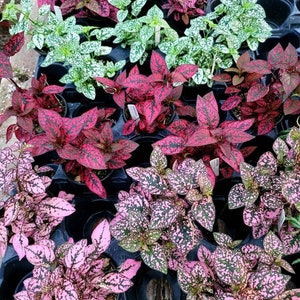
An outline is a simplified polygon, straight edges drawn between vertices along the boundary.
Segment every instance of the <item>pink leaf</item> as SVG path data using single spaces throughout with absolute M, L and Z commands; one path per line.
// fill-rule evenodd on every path
M 85 183 L 89 189 L 90 190 L 99 196 L 99 197 L 104 199 L 107 196 L 106 191 L 101 181 L 97 175 L 91 170 L 87 170 L 85 173 L 84 180 Z
M 56 291 L 55 299 L 60 300 L 78 300 L 80 299 L 75 287 L 72 282 L 68 280 L 64 280 L 63 285 L 58 289 Z
M 53 249 L 43 245 L 30 245 L 25 248 L 26 257 L 28 261 L 32 264 L 36 266 L 41 266 L 45 264 L 49 264 L 55 259 L 55 255 Z
M 45 213 L 50 216 L 57 218 L 62 218 L 67 216 L 71 214 L 75 211 L 75 209 L 72 204 L 61 198 L 57 197 L 53 197 L 51 198 L 47 198 L 42 202 L 41 211 Z
M 133 282 L 122 274 L 118 273 L 110 273 L 106 275 L 101 279 L 100 284 L 102 286 L 109 290 L 110 293 L 122 293 L 128 290 L 133 284 Z
M 97 148 L 93 145 L 85 143 L 81 146 L 80 150 L 80 154 L 81 154 L 77 159 L 78 163 L 79 163 L 84 166 L 91 169 L 100 170 L 107 169 L 104 155 L 102 151 L 98 148 Z
M 121 265 L 119 268 L 119 273 L 128 278 L 128 279 L 132 279 L 134 277 L 141 266 L 141 262 L 133 259 L 126 259 Z
M 85 248 L 87 245 L 87 240 L 83 239 L 85 240 L 81 240 L 76 243 L 69 248 L 68 249 L 65 254 L 64 260 L 66 267 L 74 269 L 79 269 L 85 262 L 86 257 L 85 256 Z
M 102 221 L 101 221 L 93 231 L 91 237 L 93 245 L 96 247 L 98 253 L 103 253 L 108 247 L 110 243 L 111 239 L 110 231 L 109 228 L 109 224 L 107 220 L 105 219 Z
M 165 155 L 171 155 L 181 153 L 184 149 L 185 142 L 183 138 L 174 136 L 168 136 L 159 141 L 154 143 L 153 146 L 159 146 L 162 150 Z
M 211 136 L 210 130 L 205 128 L 202 128 L 202 126 L 198 126 L 200 127 L 190 136 L 189 136 L 185 146 L 198 147 L 213 144 L 217 143 L 218 141 L 215 137 Z
M 20 232 L 13 235 L 10 241 L 13 245 L 13 246 L 19 257 L 19 261 L 20 260 L 25 256 L 25 247 L 27 247 L 29 243 L 29 241 L 27 237 L 26 237 L 24 233 Z

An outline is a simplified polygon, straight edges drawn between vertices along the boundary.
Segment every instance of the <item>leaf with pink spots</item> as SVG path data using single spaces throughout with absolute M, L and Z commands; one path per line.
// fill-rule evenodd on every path
M 258 207 L 256 205 L 246 206 L 243 212 L 243 218 L 244 222 L 246 225 L 251 227 L 261 223 L 262 222 L 264 217 L 263 212 L 263 210 Z
M 242 183 L 237 183 L 239 184 L 234 185 L 231 189 L 228 196 L 228 205 L 229 209 L 234 209 L 248 205 L 250 205 L 254 203 L 257 199 L 259 195 L 258 191 L 247 191 Z
M 277 171 L 277 161 L 273 154 L 271 154 L 273 153 L 268 151 L 261 155 L 257 163 L 257 167 L 260 171 L 261 172 L 263 171 L 265 175 L 265 172 L 269 172 L 267 174 L 271 175 L 275 175 Z
M 157 145 L 153 150 L 150 156 L 150 162 L 151 166 L 155 167 L 156 169 L 160 171 L 164 170 L 167 166 L 168 162 L 167 163 L 167 158 L 162 151 Z
M 167 262 L 167 258 L 161 245 L 157 244 L 149 246 L 148 245 L 147 249 L 142 249 L 141 252 L 141 257 L 145 264 L 149 266 L 149 267 L 153 269 L 161 272 L 165 274 L 167 274 L 168 267 Z
M 277 159 L 282 163 L 285 156 L 286 157 L 288 155 L 289 149 L 286 143 L 279 137 L 274 141 L 272 148 L 276 155 L 277 155 Z
M 246 280 L 247 274 L 247 270 L 244 263 L 241 253 L 225 248 L 221 247 L 217 247 L 214 253 L 215 265 L 215 270 L 219 278 L 225 283 L 231 285 L 238 285 L 243 284 Z
M 175 206 L 173 201 L 169 200 L 157 199 L 152 205 L 152 211 L 151 216 L 150 227 L 154 229 L 159 229 L 166 228 L 176 221 L 177 217 L 178 216 L 180 211 L 178 207 Z
M 158 174 L 156 170 L 151 168 L 147 168 L 141 175 L 139 181 L 140 183 L 143 187 L 145 189 L 150 193 L 156 195 L 162 194 L 167 188 L 167 184 L 163 177 Z
M 213 235 L 216 242 L 219 246 L 226 247 L 230 247 L 230 245 L 231 245 L 233 241 L 232 237 L 226 234 L 217 232 L 214 232 Z
M 214 203 L 211 201 L 205 202 L 207 203 L 193 205 L 191 212 L 190 210 L 191 217 L 195 220 L 202 226 L 208 230 L 211 231 L 213 230 L 213 224 L 214 226 L 216 212 Z
M 50 264 L 55 258 L 54 252 L 53 249 L 43 245 L 30 245 L 25 248 L 26 257 L 28 261 L 32 264 L 36 266 L 42 266 L 40 265 Z
M 271 299 L 276 296 L 280 295 L 285 289 L 286 285 L 288 282 L 290 278 L 290 276 L 281 274 L 277 272 L 273 271 L 263 270 L 265 271 L 258 271 L 251 274 L 248 281 L 250 287 L 259 292 L 260 296 L 264 298 L 265 299 Z
M 284 250 L 284 246 L 278 237 L 271 231 L 265 236 L 263 243 L 265 251 L 275 257 L 280 257 L 284 254 L 285 248 Z
M 282 189 L 282 193 L 285 198 L 290 204 L 294 204 L 298 202 L 299 202 L 300 192 L 300 175 L 296 174 L 295 175 L 294 177 L 289 177 L 287 181 L 283 183 Z
M 75 269 L 79 269 L 85 262 L 86 258 L 85 252 L 85 248 L 87 245 L 87 240 L 81 240 L 79 241 L 73 245 L 66 251 L 64 260 L 66 267 Z

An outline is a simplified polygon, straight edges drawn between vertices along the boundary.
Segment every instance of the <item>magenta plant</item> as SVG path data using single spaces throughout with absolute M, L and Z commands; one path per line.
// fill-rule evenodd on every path
M 280 137 L 275 140 L 273 147 L 276 157 L 270 152 L 264 153 L 258 160 L 256 168 L 244 162 L 241 165 L 241 173 L 242 183 L 236 184 L 230 191 L 228 198 L 228 205 L 231 210 L 240 207 L 244 207 L 243 217 L 245 224 L 252 227 L 252 233 L 255 238 L 259 238 L 266 234 L 270 229 L 278 231 L 286 250 L 286 254 L 292 254 L 300 251 L 300 236 L 297 231 L 293 231 L 289 219 L 294 217 L 298 213 L 300 186 L 298 146 L 299 136 L 299 128 L 293 127 L 287 138 L 287 144 Z
M 231 121 L 227 120 L 220 123 L 220 119 L 217 102 L 212 91 L 202 97 L 198 95 L 196 104 L 197 124 L 183 119 L 175 120 L 171 125 L 166 128 L 172 133 L 154 144 L 162 148 L 165 155 L 173 155 L 190 156 L 196 159 L 204 157 L 209 157 L 204 161 L 208 161 L 217 158 L 228 165 L 222 171 L 223 176 L 230 177 L 234 170 L 239 171 L 241 163 L 244 159 L 242 152 L 237 148 L 237 144 L 251 140 L 253 136 L 246 132 L 253 124 L 254 119 L 250 119 L 241 121 Z M 228 166 L 232 169 L 228 172 Z
M 207 0 L 190 0 L 186 1 L 180 0 L 168 0 L 167 3 L 163 4 L 161 8 L 169 10 L 168 11 L 168 16 L 172 15 L 173 13 L 174 17 L 174 20 L 177 21 L 181 20 L 185 23 L 184 24 L 188 25 L 191 17 L 195 17 L 200 16 L 205 14 L 204 10 L 207 4 Z
M 231 111 L 242 120 L 254 118 L 258 135 L 266 134 L 271 131 L 282 114 L 298 114 L 300 111 L 300 102 L 295 98 L 293 94 L 298 94 L 297 88 L 300 83 L 300 63 L 298 60 L 298 55 L 295 47 L 290 44 L 285 49 L 278 43 L 268 54 L 267 60 L 261 59 L 257 59 L 251 60 L 248 51 L 241 55 L 237 61 L 236 66 L 226 69 L 226 73 L 215 75 L 213 80 L 226 82 L 230 84 L 225 91 L 229 96 L 222 105 L 222 110 Z
M 215 207 L 211 197 L 214 184 L 210 178 L 206 168 L 201 160 L 197 161 L 188 158 L 179 164 L 174 164 L 171 170 L 167 167 L 167 159 L 159 147 L 155 147 L 150 157 L 151 166 L 147 168 L 133 167 L 126 170 L 129 176 L 139 183 L 131 187 L 129 192 L 121 191 L 119 195 L 119 201 L 117 205 L 117 214 L 111 222 L 111 233 L 119 241 L 119 245 L 128 251 L 134 252 L 139 251 L 144 262 L 153 269 L 166 273 L 168 268 L 176 269 L 179 262 L 184 258 L 186 254 L 198 244 L 202 236 L 199 225 L 212 232 L 215 218 Z
M 147 76 L 140 73 L 137 64 L 131 69 L 127 77 L 125 71 L 118 76 L 115 81 L 102 77 L 94 78 L 103 85 L 106 92 L 113 94 L 113 99 L 123 110 L 127 104 L 134 104 L 139 117 L 136 119 L 129 118 L 129 114 L 123 129 L 123 134 L 127 135 L 133 133 L 134 131 L 152 133 L 160 129 L 164 129 L 168 124 L 167 120 L 174 111 L 181 115 L 189 115 L 193 113 L 190 107 L 184 106 L 180 99 L 183 83 L 187 82 L 197 71 L 198 67 L 193 64 L 182 64 L 172 71 L 169 70 L 163 56 L 156 51 L 152 51 L 150 62 L 151 75 Z
M 32 166 L 33 158 L 30 153 L 28 145 L 17 142 L 9 147 L 6 147 L 0 151 L 0 187 L 2 194 L 0 205 L 1 212 L 0 225 L 0 256 L 3 257 L 6 251 L 8 243 L 12 244 L 20 259 L 25 256 L 25 247 L 31 244 L 39 242 L 40 240 L 49 239 L 50 235 L 55 227 L 61 223 L 64 217 L 72 214 L 75 210 L 72 204 L 68 203 L 73 199 L 73 195 L 60 191 L 57 197 L 50 197 L 47 193 L 46 189 L 51 183 L 51 178 L 44 176 L 39 176 Z
M 116 299 L 112 296 L 127 291 L 133 284 L 132 279 L 140 267 L 141 262 L 131 259 L 127 259 L 117 268 L 111 263 L 109 258 L 103 254 L 108 247 L 111 240 L 108 221 L 104 219 L 94 229 L 91 236 L 92 243 L 88 244 L 86 239 L 82 239 L 75 243 L 72 239 L 56 248 L 53 241 L 47 240 L 43 240 L 36 244 L 25 247 L 26 257 L 30 263 L 34 265 L 33 275 L 24 281 L 25 290 L 14 295 L 16 300 L 59 299 L 73 300 L 104 299 Z
M 118 169 L 125 166 L 125 161 L 131 157 L 130 153 L 136 149 L 138 144 L 133 141 L 124 138 L 114 139 L 112 129 L 112 123 L 109 117 L 114 111 L 110 109 L 97 109 L 96 107 L 75 118 L 62 117 L 57 112 L 46 109 L 39 109 L 38 114 L 38 121 L 43 131 L 28 141 L 33 146 L 31 151 L 34 156 L 39 155 L 55 150 L 65 166 L 65 170 L 78 180 L 85 183 L 90 190 L 102 198 L 106 198 L 106 191 L 101 182 L 101 180 L 94 172 L 98 170 L 109 170 Z
M 187 293 L 189 299 L 197 298 L 214 299 L 235 299 L 239 300 L 246 299 L 256 299 L 260 300 L 267 299 L 292 299 L 287 297 L 299 295 L 300 289 L 285 291 L 290 276 L 282 274 L 280 268 L 275 267 L 262 255 L 266 253 L 260 247 L 251 244 L 247 244 L 240 249 L 234 248 L 240 241 L 235 242 L 227 235 L 220 233 L 214 233 L 215 239 L 218 245 L 213 252 L 209 250 L 204 246 L 200 245 L 197 253 L 198 261 L 186 261 L 178 267 L 178 281 L 181 289 Z M 269 253 L 280 255 L 282 249 L 279 241 L 272 232 L 265 237 L 264 245 Z

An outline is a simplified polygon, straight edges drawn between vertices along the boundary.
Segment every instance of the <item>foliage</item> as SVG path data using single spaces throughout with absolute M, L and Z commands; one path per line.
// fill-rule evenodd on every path
M 250 55 L 246 51 L 238 60 L 235 67 L 229 68 L 225 70 L 227 73 L 223 73 L 215 76 L 213 80 L 229 82 L 231 84 L 226 88 L 225 93 L 230 95 L 225 101 L 221 108 L 226 111 L 232 111 L 237 113 L 239 119 L 243 120 L 251 118 L 255 118 L 255 124 L 259 135 L 266 134 L 273 129 L 278 118 L 282 113 L 286 114 L 298 114 L 300 111 L 300 101 L 295 97 L 297 94 L 297 88 L 300 82 L 298 54 L 294 46 L 290 44 L 284 50 L 279 43 L 268 53 L 267 60 L 261 59 L 254 59 L 250 61 Z M 234 73 L 231 77 L 228 73 Z
M 215 158 L 218 158 L 226 163 L 234 170 L 239 171 L 239 167 L 243 159 L 243 154 L 235 145 L 251 140 L 253 136 L 246 132 L 252 125 L 254 120 L 252 119 L 241 121 L 231 121 L 227 120 L 220 123 L 220 119 L 219 115 L 217 102 L 212 92 L 210 92 L 202 97 L 198 95 L 196 104 L 197 124 L 183 119 L 175 120 L 171 125 L 166 128 L 172 133 L 154 144 L 161 147 L 164 153 L 168 155 L 174 155 L 179 154 L 183 157 L 187 155 L 193 157 L 206 156 L 205 161 L 209 161 Z M 223 174 L 228 173 L 228 168 L 226 168 Z
M 173 14 L 175 22 L 176 21 L 182 20 L 185 25 L 188 25 L 191 18 L 203 15 L 205 14 L 204 8 L 205 9 L 207 4 L 207 0 L 191 0 L 187 1 L 175 0 L 168 0 L 167 3 L 162 4 L 162 8 L 168 10 L 168 12 L 167 16 L 169 16 Z
M 200 225 L 208 230 L 212 230 L 215 218 L 215 208 L 212 200 L 213 178 L 210 178 L 206 168 L 201 160 L 197 161 L 188 158 L 181 163 L 169 169 L 167 165 L 167 159 L 159 147 L 155 147 L 150 157 L 151 166 L 147 168 L 133 167 L 126 170 L 129 176 L 138 182 L 131 187 L 129 192 L 121 191 L 119 195 L 119 201 L 117 205 L 117 214 L 111 222 L 111 233 L 119 241 L 119 245 L 129 252 L 140 251 L 143 261 L 152 268 L 166 274 L 168 268 L 175 269 L 188 252 L 198 244 L 201 238 Z
M 0 152 L 0 180 L 1 198 L 0 207 L 1 211 L 0 226 L 0 256 L 4 257 L 8 242 L 12 244 L 20 259 L 25 256 L 25 247 L 31 244 L 37 243 L 41 240 L 48 239 L 54 228 L 61 223 L 64 217 L 72 214 L 75 210 L 73 206 L 68 202 L 73 199 L 73 195 L 60 191 L 57 197 L 48 196 L 46 188 L 51 184 L 51 179 L 46 176 L 39 176 L 32 166 L 33 158 L 30 153 L 28 145 L 17 142 L 8 147 L 3 148 Z
M 5 6 L 2 19 L 13 22 L 10 30 L 11 34 L 23 32 L 31 37 L 30 41 L 26 44 L 30 48 L 34 48 L 45 51 L 45 58 L 40 65 L 45 67 L 55 62 L 61 62 L 67 69 L 68 73 L 59 80 L 66 84 L 71 83 L 75 84 L 76 90 L 88 98 L 93 100 L 96 96 L 96 82 L 92 79 L 96 76 L 100 76 L 111 77 L 115 76 L 116 72 L 123 68 L 125 61 L 114 62 L 106 56 L 111 52 L 112 48 L 101 43 L 112 36 L 113 32 L 113 28 L 100 28 L 92 26 L 84 26 L 76 23 L 76 16 L 69 16 L 63 19 L 61 8 L 55 6 L 52 12 L 49 5 L 45 4 L 40 6 L 36 17 L 31 16 L 32 4 L 30 0 L 21 1 L 20 7 L 13 0 Z M 21 20 L 16 18 L 21 13 Z
M 39 109 L 38 114 L 38 121 L 43 132 L 29 140 L 28 143 L 33 146 L 31 151 L 34 156 L 39 155 L 55 150 L 58 155 L 66 165 L 65 169 L 80 181 L 85 183 L 91 191 L 95 193 L 102 198 L 106 198 L 106 192 L 100 180 L 93 171 L 99 170 L 118 169 L 125 165 L 125 161 L 131 157 L 131 152 L 135 150 L 138 144 L 133 141 L 127 139 L 121 138 L 114 140 L 112 129 L 112 122 L 108 119 L 115 109 L 97 109 L 96 107 L 84 113 L 80 116 L 73 118 L 62 117 L 55 111 L 44 109 Z
M 243 1 L 240 0 L 230 1 L 225 0 L 215 7 L 214 11 L 195 18 L 190 21 L 190 27 L 184 31 L 184 35 L 173 42 L 171 41 L 160 43 L 159 48 L 162 52 L 166 54 L 166 61 L 169 68 L 178 66 L 185 63 L 192 63 L 197 64 L 199 68 L 193 79 L 190 83 L 194 85 L 205 84 L 212 85 L 212 78 L 217 70 L 229 68 L 239 57 L 239 52 L 243 47 L 245 43 L 252 50 L 256 50 L 259 42 L 264 42 L 271 34 L 271 29 L 265 20 L 266 16 L 263 7 L 251 0 Z
M 147 1 L 148 0 L 108 0 L 109 3 L 117 8 L 118 8 L 117 15 L 117 19 L 120 23 L 121 22 L 127 18 L 129 19 L 131 18 L 138 17 L 138 16 L 141 12 Z
M 267 152 L 261 155 L 255 167 L 243 162 L 240 167 L 241 173 L 242 183 L 233 186 L 228 197 L 228 205 L 231 210 L 240 207 L 244 207 L 243 217 L 245 224 L 252 227 L 252 233 L 255 238 L 263 237 L 270 229 L 277 230 L 286 250 L 286 254 L 291 254 L 299 251 L 300 244 L 299 242 L 300 236 L 297 230 L 292 230 L 291 224 L 294 223 L 290 220 L 298 214 L 299 202 L 299 178 L 298 157 L 299 149 L 297 145 L 299 140 L 299 128 L 293 127 L 287 138 L 287 144 L 280 138 L 276 139 L 273 145 L 273 149 L 277 157 L 276 159 L 271 152 Z
M 20 141 L 27 141 L 32 137 L 37 134 L 40 130 L 38 122 L 38 108 L 45 108 L 53 110 L 62 115 L 64 115 L 66 109 L 66 105 L 58 95 L 64 90 L 64 87 L 56 85 L 48 85 L 46 75 L 43 73 L 39 79 L 33 77 L 31 80 L 31 86 L 27 89 L 22 88 L 10 77 L 10 81 L 16 86 L 12 96 L 11 106 L 7 107 L 5 111 L 0 116 L 0 125 L 12 116 L 16 117 L 16 123 L 8 126 L 6 133 L 6 140 L 7 142 L 12 138 L 13 132 Z
M 244 245 L 241 249 L 233 248 L 230 246 L 233 242 L 230 237 L 221 233 L 215 234 L 216 242 L 219 244 L 213 252 L 201 245 L 198 249 L 197 255 L 198 261 L 186 261 L 178 267 L 178 281 L 181 288 L 187 295 L 188 299 L 200 298 L 211 299 L 235 299 L 239 300 L 246 299 L 287 299 L 288 295 L 292 296 L 300 290 L 291 290 L 285 292 L 286 286 L 291 276 L 281 274 L 281 268 L 274 268 L 274 265 L 266 262 L 267 258 L 263 255 L 264 251 L 258 246 L 251 244 Z M 273 239 L 275 235 L 272 232 L 265 237 L 264 243 L 266 247 L 276 247 L 272 250 L 278 249 L 277 244 L 272 242 L 280 242 Z
M 184 106 L 179 99 L 182 91 L 182 85 L 191 78 L 197 69 L 197 66 L 190 64 L 185 64 L 178 67 L 173 71 L 169 70 L 162 56 L 157 51 L 152 51 L 150 62 L 150 66 L 151 74 L 147 76 L 140 73 L 137 64 L 133 67 L 127 77 L 125 70 L 118 76 L 115 81 L 102 77 L 96 77 L 95 79 L 102 84 L 106 92 L 113 94 L 113 98 L 117 105 L 126 110 L 127 104 L 133 104 L 138 114 L 138 118 L 128 118 L 123 129 L 123 134 L 127 135 L 133 133 L 134 131 L 152 133 L 158 129 L 164 129 L 167 125 L 169 115 L 172 115 L 174 106 L 176 107 L 175 111 L 182 115 L 194 114 L 194 110 L 190 107 Z
M 147 14 L 138 18 L 121 20 L 114 26 L 114 34 L 115 38 L 113 42 L 121 45 L 123 48 L 130 47 L 130 51 L 129 58 L 130 62 L 134 63 L 139 61 L 142 65 L 148 56 L 148 52 L 155 48 L 163 42 L 174 42 L 178 37 L 177 32 L 169 26 L 169 24 L 163 18 L 163 12 L 155 5 L 148 10 Z
M 114 268 L 109 258 L 103 255 L 110 243 L 110 239 L 109 224 L 107 220 L 103 220 L 94 229 L 91 236 L 92 244 L 87 244 L 87 240 L 83 239 L 75 243 L 72 239 L 65 243 L 60 245 L 55 249 L 54 241 L 46 240 L 42 240 L 38 243 L 25 248 L 26 257 L 30 263 L 34 265 L 33 276 L 24 281 L 25 290 L 14 295 L 15 299 L 69 299 L 111 299 L 110 295 L 123 293 L 133 285 L 132 279 L 135 275 L 141 264 L 141 263 L 132 259 L 127 259 L 120 265 L 118 269 Z

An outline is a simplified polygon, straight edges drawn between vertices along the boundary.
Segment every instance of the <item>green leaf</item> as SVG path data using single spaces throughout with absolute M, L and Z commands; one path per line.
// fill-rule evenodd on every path
M 133 16 L 137 16 L 141 11 L 145 4 L 146 4 L 147 0 L 136 0 L 132 2 L 131 6 L 132 10 L 131 12 Z
M 145 51 L 146 51 L 146 44 L 145 44 L 140 41 L 136 41 L 131 45 L 129 58 L 130 60 L 130 62 L 134 63 L 138 61 L 142 56 Z
M 120 10 L 117 12 L 117 16 L 118 22 L 123 22 L 126 18 L 128 14 L 128 10 Z

